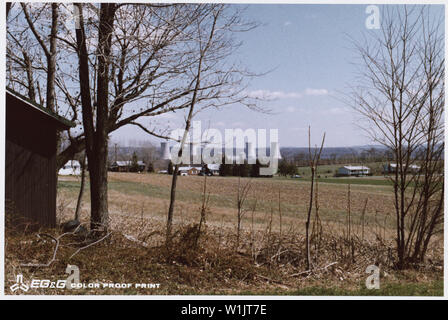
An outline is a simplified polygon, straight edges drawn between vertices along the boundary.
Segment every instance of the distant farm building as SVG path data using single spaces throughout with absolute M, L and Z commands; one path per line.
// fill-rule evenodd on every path
M 110 171 L 119 172 L 129 172 L 134 171 L 141 172 L 145 170 L 146 166 L 146 164 L 142 161 L 138 161 L 136 166 L 135 169 L 132 161 L 114 161 L 110 166 Z
M 56 223 L 56 192 L 57 178 L 56 161 L 57 131 L 67 129 L 75 125 L 73 123 L 42 107 L 10 89 L 6 89 L 6 138 L 5 161 L 5 211 L 15 217 L 21 216 L 28 222 L 41 226 L 54 227 Z
M 70 160 L 59 170 L 58 174 L 61 175 L 81 175 L 81 166 L 78 160 Z
M 340 176 L 356 176 L 369 175 L 370 173 L 370 168 L 369 168 L 365 166 L 343 166 L 337 170 L 337 175 Z
M 387 164 L 383 165 L 383 174 L 388 174 L 395 173 L 397 169 L 397 164 L 389 163 L 391 164 Z M 415 173 L 419 171 L 420 171 L 421 167 L 413 164 L 408 166 L 408 172 L 412 172 Z
M 183 166 L 184 167 L 179 167 L 179 169 L 178 170 L 180 175 L 197 175 L 201 172 L 202 168 L 201 167 Z

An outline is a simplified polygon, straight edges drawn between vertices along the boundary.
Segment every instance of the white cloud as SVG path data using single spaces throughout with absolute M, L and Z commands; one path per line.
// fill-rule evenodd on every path
M 346 114 L 351 111 L 349 108 L 345 107 L 335 107 L 331 108 L 326 111 L 323 112 L 325 113 L 335 115 Z
M 285 24 L 284 25 L 285 27 L 291 25 L 292 24 L 291 21 L 287 21 L 283 23 Z
M 299 99 L 305 96 L 323 96 L 329 93 L 327 89 L 318 89 L 308 88 L 301 92 L 292 92 L 278 91 L 264 90 L 262 89 L 245 92 L 250 98 L 262 99 L 266 99 L 270 100 L 275 99 Z
M 295 111 L 296 110 L 295 107 L 290 106 L 286 108 L 286 111 L 291 113 Z
M 303 96 L 301 93 L 295 92 L 274 91 L 267 90 L 255 90 L 247 93 L 250 98 L 267 99 L 297 99 L 302 97 Z
M 308 88 L 305 90 L 305 94 L 311 96 L 320 96 L 329 94 L 327 89 L 316 89 Z

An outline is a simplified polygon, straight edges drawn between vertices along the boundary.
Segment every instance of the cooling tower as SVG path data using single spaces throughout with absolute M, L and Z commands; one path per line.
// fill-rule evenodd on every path
M 190 163 L 194 164 L 198 164 L 201 163 L 201 159 L 200 144 L 198 143 L 192 142 L 188 144 L 190 145 L 189 146 L 190 158 L 192 162 Z
M 168 144 L 167 142 L 161 142 L 161 158 L 164 160 L 171 160 L 171 156 Z
M 252 142 L 247 142 L 246 144 L 246 148 L 247 160 L 249 164 L 255 164 L 256 162 L 256 152 L 255 147 Z
M 274 145 L 276 146 L 272 149 L 274 150 L 273 158 L 280 159 L 282 159 L 280 152 L 279 143 L 277 142 L 273 142 L 275 143 L 271 143 L 271 148 L 273 144 Z

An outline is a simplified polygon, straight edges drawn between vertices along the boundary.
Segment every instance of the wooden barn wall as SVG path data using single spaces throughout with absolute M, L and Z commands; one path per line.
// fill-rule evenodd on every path
M 56 169 L 56 133 L 55 124 L 38 111 L 29 110 L 16 102 L 12 106 L 7 99 L 6 126 L 5 180 L 5 198 L 16 214 L 20 215 L 43 226 L 48 226 L 52 227 L 56 225 L 56 186 L 57 182 Z

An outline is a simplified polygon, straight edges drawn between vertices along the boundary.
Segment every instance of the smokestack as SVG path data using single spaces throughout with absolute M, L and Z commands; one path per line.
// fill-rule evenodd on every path
M 254 146 L 252 142 L 247 142 L 246 145 L 246 152 L 248 164 L 255 164 L 256 162 L 256 151 Z
M 169 149 L 168 143 L 166 142 L 161 142 L 161 158 L 164 160 L 171 160 L 171 155 Z

